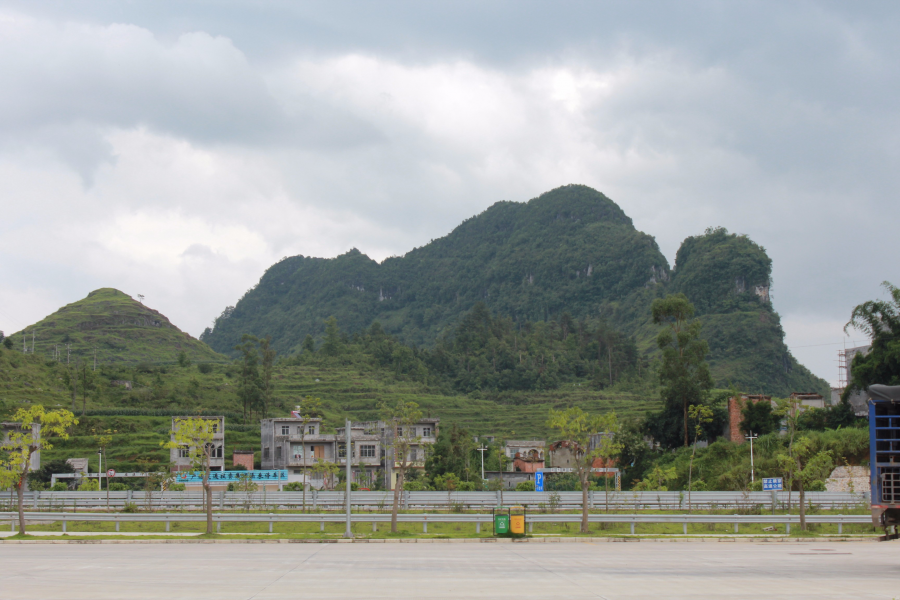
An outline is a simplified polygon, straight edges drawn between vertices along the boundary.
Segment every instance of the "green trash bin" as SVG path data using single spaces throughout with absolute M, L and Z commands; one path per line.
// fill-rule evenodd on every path
M 510 516 L 507 514 L 494 514 L 494 535 L 508 535 L 510 530 Z

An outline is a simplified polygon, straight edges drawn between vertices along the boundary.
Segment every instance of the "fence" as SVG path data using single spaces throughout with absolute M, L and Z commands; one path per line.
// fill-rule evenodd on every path
M 582 492 L 499 492 L 402 492 L 401 500 L 404 510 L 421 510 L 442 509 L 469 510 L 488 509 L 506 505 L 541 506 L 562 510 L 581 509 Z M 798 506 L 799 494 L 784 492 L 692 492 L 691 503 L 692 508 L 745 510 L 760 506 L 787 509 Z M 128 502 L 146 510 L 200 510 L 203 505 L 203 492 L 154 492 L 129 491 L 125 492 L 109 492 L 109 508 L 121 511 Z M 215 507 L 220 510 L 302 510 L 302 492 L 231 492 L 215 491 L 213 495 Z M 45 492 L 25 493 L 25 505 L 29 510 L 71 511 L 105 509 L 107 505 L 107 492 Z M 684 492 L 609 492 L 608 507 L 614 510 L 675 510 L 688 508 L 688 495 Z M 831 510 L 869 503 L 868 493 L 812 492 L 805 495 L 808 505 Z M 344 505 L 344 492 L 326 491 L 307 491 L 305 508 L 315 510 L 342 510 Z M 393 505 L 393 492 L 351 492 L 351 501 L 354 508 L 362 510 L 375 510 Z M 588 496 L 589 508 L 605 508 L 608 504 L 603 491 L 591 491 Z M 14 493 L 0 494 L 0 508 L 15 509 L 17 501 Z
M 635 526 L 639 524 L 678 523 L 683 525 L 683 533 L 687 534 L 687 524 L 733 524 L 735 533 L 739 533 L 739 524 L 759 524 L 784 525 L 786 533 L 790 533 L 790 525 L 799 523 L 799 515 L 714 515 L 692 514 L 589 514 L 589 523 L 629 523 L 631 534 L 635 534 Z M 201 513 L 89 513 L 29 512 L 24 515 L 27 520 L 48 523 L 62 522 L 62 532 L 68 533 L 68 523 L 73 522 L 113 522 L 117 532 L 121 522 L 165 523 L 167 533 L 172 522 L 203 522 L 207 517 Z M 219 531 L 222 523 L 268 523 L 271 534 L 275 523 L 320 523 L 320 531 L 324 531 L 325 523 L 344 522 L 346 516 L 336 513 L 309 514 L 305 513 L 255 514 L 233 513 L 214 513 L 212 517 Z M 400 523 L 422 523 L 423 533 L 427 533 L 428 523 L 475 523 L 476 533 L 480 533 L 482 525 L 490 525 L 492 517 L 490 513 L 444 514 L 402 513 L 397 516 Z M 806 522 L 812 524 L 837 524 L 841 535 L 844 524 L 872 524 L 871 515 L 807 515 Z M 529 532 L 533 523 L 578 523 L 582 520 L 579 514 L 554 514 L 528 513 L 526 518 L 529 525 Z M 375 532 L 378 523 L 389 523 L 392 515 L 381 513 L 355 513 L 350 516 L 353 523 L 371 523 Z M 2 512 L 0 516 L 0 521 L 9 521 L 11 530 L 15 530 L 17 512 Z

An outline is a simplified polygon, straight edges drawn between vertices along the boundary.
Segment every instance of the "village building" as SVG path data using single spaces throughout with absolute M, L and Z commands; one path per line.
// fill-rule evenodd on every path
M 225 453 L 224 446 L 225 416 L 204 416 L 200 417 L 190 416 L 176 416 L 172 418 L 170 439 L 174 441 L 178 421 L 198 418 L 213 421 L 213 441 L 211 445 L 210 471 L 225 471 Z M 173 465 L 173 471 L 194 470 L 189 457 L 189 448 L 183 447 L 170 449 L 170 461 Z

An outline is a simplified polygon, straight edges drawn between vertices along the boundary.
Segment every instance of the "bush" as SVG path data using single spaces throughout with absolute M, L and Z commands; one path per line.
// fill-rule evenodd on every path
M 89 478 L 84 478 L 79 486 L 78 485 L 77 491 L 99 491 L 99 484 L 97 479 Z
M 171 484 L 168 488 L 169 491 L 184 491 L 185 489 L 185 484 L 183 483 L 173 483 L 175 484 Z
M 137 504 L 133 502 L 125 502 L 122 512 L 127 513 L 135 513 L 139 511 L 139 508 Z
M 533 481 L 523 481 L 516 485 L 515 491 L 526 492 L 531 492 L 535 491 L 535 485 Z
M 203 374 L 210 374 L 213 370 L 213 365 L 209 363 L 198 363 L 197 367 L 199 372 Z
M 343 491 L 345 488 L 345 482 L 340 482 L 342 483 L 337 484 L 334 488 L 335 491 Z M 351 492 L 353 491 L 357 491 L 359 486 L 356 482 L 352 482 L 351 485 Z
M 128 485 L 124 483 L 118 482 L 114 482 L 109 484 L 109 491 L 127 491 L 130 489 Z
M 476 491 L 476 486 L 475 482 L 466 481 L 464 482 L 460 482 L 457 490 L 463 492 Z
M 283 491 L 303 491 L 303 484 L 300 482 L 291 482 L 283 485 Z M 352 490 L 354 488 L 351 488 L 351 492 Z
M 61 491 L 68 491 L 68 486 L 65 482 L 57 481 L 50 489 L 50 491 L 58 492 Z

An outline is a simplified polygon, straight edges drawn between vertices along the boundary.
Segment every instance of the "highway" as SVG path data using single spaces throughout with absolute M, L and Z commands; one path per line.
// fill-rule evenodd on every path
M 815 540 L 800 542 L 686 542 L 682 541 L 521 543 L 251 544 L 0 544 L 0 596 L 4 600 L 35 599 L 118 599 L 263 600 L 307 598 L 324 599 L 490 598 L 529 599 L 738 598 L 755 599 L 900 598 L 900 542 L 831 542 Z

